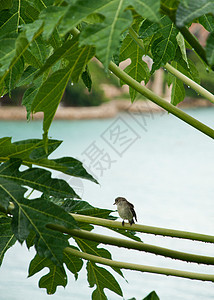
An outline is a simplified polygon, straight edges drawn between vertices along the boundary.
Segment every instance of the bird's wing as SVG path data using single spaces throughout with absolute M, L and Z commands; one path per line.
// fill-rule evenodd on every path
M 134 209 L 134 205 L 131 203 L 127 201 L 130 205 L 133 216 L 137 222 L 137 218 L 136 213 Z
M 133 216 L 137 222 L 137 218 L 136 213 L 133 207 L 131 209 Z

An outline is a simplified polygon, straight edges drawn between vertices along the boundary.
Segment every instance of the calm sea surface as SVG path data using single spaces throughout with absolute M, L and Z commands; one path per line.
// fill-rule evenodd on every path
M 214 235 L 214 203 L 213 199 L 214 189 L 214 141 L 171 115 L 156 113 L 141 114 L 125 113 L 114 119 L 78 121 L 54 121 L 50 130 L 50 137 L 64 141 L 51 157 L 72 156 L 84 161 L 85 165 L 98 178 L 100 186 L 85 180 L 75 179 L 63 176 L 75 189 L 83 199 L 95 206 L 111 209 L 116 209 L 113 205 L 114 199 L 118 196 L 124 196 L 135 205 L 139 223 L 154 226 L 184 230 Z M 76 282 L 72 274 L 68 272 L 68 284 L 66 288 L 59 287 L 53 296 L 47 296 L 45 289 L 38 289 L 38 281 L 42 274 L 46 274 L 47 269 L 28 279 L 28 264 L 34 256 L 34 250 L 28 251 L 25 245 L 17 244 L 6 253 L 0 272 L 0 300 L 7 300 L 36 299 L 44 300 L 52 298 L 56 300 L 63 299 L 90 299 L 92 290 L 88 287 L 87 276 L 83 269 L 80 274 Z M 214 283 L 170 277 L 124 270 L 124 275 L 128 283 L 117 274 L 113 274 L 121 285 L 126 300 L 134 297 L 138 300 L 142 299 L 154 289 L 162 300 L 199 300 L 214 299 Z M 188 271 L 214 274 L 214 267 L 180 262 L 150 254 L 139 253 L 135 251 L 119 249 L 113 249 L 109 246 L 115 260 L 131 262 L 140 264 L 178 269 Z M 213 256 L 214 245 L 143 234 L 139 234 L 143 242 L 188 252 Z M 0 137 L 7 136 L 17 136 L 13 141 L 31 138 L 42 138 L 42 123 L 38 121 L 29 123 L 23 122 L 6 122 L 0 121 Z M 214 108 L 188 110 L 191 115 L 214 128 Z M 116 300 L 122 298 L 111 292 L 106 291 L 108 299 Z M 95 231 L 104 234 L 117 235 L 104 229 L 98 228 Z M 60 176 L 54 172 L 53 176 Z

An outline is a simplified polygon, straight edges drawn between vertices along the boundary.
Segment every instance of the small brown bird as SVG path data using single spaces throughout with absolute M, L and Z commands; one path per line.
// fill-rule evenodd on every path
M 122 224 L 124 227 L 124 220 L 128 220 L 131 226 L 134 222 L 134 217 L 137 222 L 137 218 L 136 213 L 134 209 L 134 205 L 126 200 L 125 198 L 121 197 L 117 197 L 115 200 L 114 206 L 115 205 L 117 205 L 117 208 L 119 216 L 123 219 Z

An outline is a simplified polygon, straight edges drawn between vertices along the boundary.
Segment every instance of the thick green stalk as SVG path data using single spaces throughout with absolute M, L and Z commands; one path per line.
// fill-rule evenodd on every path
M 178 78 L 184 82 L 185 84 L 189 86 L 193 89 L 199 94 L 208 100 L 212 103 L 214 103 L 214 95 L 198 84 L 194 81 L 192 80 L 188 77 L 184 75 L 184 74 L 180 72 L 168 63 L 163 67 L 165 68 L 171 73 Z
M 67 247 L 63 250 L 69 255 L 74 255 L 79 257 L 93 262 L 98 263 L 112 267 L 115 267 L 125 269 L 135 270 L 143 272 L 153 273 L 158 274 L 167 275 L 191 279 L 207 281 L 211 281 L 214 282 L 214 275 L 205 274 L 192 272 L 188 272 L 174 269 L 164 268 L 149 266 L 130 263 L 118 261 L 111 260 L 106 258 L 100 257 L 76 250 L 72 248 L 68 247 Z
M 130 224 L 125 224 L 125 226 L 122 226 L 122 223 L 118 221 L 114 221 L 96 217 L 88 216 L 77 214 L 71 214 L 76 221 L 81 222 L 87 223 L 95 225 L 103 226 L 111 228 L 120 229 L 132 230 L 134 231 L 157 235 L 173 237 L 192 240 L 211 243 L 214 243 L 214 236 L 210 235 L 202 234 L 191 232 L 184 231 L 171 229 L 162 228 L 151 226 L 136 224 L 132 224 L 132 226 L 128 225 Z
M 76 221 L 90 224 L 102 226 L 115 229 L 122 229 L 129 230 L 146 233 L 151 234 L 171 237 L 191 240 L 195 241 L 199 241 L 209 243 L 214 243 L 214 236 L 210 235 L 196 233 L 178 230 L 163 228 L 151 226 L 136 224 L 132 224 L 132 227 L 128 224 L 122 225 L 122 223 L 118 221 L 114 221 L 106 219 L 89 216 L 77 214 L 72 214 L 71 212 L 71 214 Z M 6 211 L 1 205 L 0 207 L 0 211 L 11 214 L 13 209 L 14 209 L 14 204 L 11 202 Z
M 120 247 L 142 251 L 176 259 L 188 262 L 193 262 L 205 264 L 210 265 L 214 265 L 214 257 L 192 254 L 165 248 L 144 243 L 131 240 L 128 240 L 115 237 L 98 234 L 90 232 L 85 230 L 77 229 L 70 229 L 60 225 L 54 224 L 47 224 L 47 228 L 69 234 L 71 236 L 89 240 L 94 241 L 100 243 L 112 245 Z
M 169 103 L 165 100 L 154 93 L 144 86 L 143 86 L 131 77 L 112 62 L 110 62 L 109 66 L 109 70 L 110 70 L 120 79 L 125 83 L 130 86 L 141 94 L 145 96 L 150 100 L 155 103 L 159 106 L 171 113 L 188 124 L 202 132 L 208 136 L 212 138 L 214 138 L 214 130 L 202 123 L 196 119 L 195 119 L 178 108 Z M 71 30 L 71 35 L 72 33 L 75 37 L 79 34 L 79 30 L 75 28 Z
M 214 103 L 214 95 L 201 86 L 191 79 L 176 69 L 168 63 L 163 67 L 165 68 L 171 73 L 178 78 L 183 81 L 186 85 L 191 87 L 193 89 L 199 94 L 211 102 Z M 137 45 L 143 49 L 144 49 L 143 41 L 140 39 L 139 38 L 136 32 L 131 28 L 130 27 L 129 33 L 130 35 L 137 44 Z
M 130 86 L 134 89 L 141 94 L 145 96 L 150 100 L 158 105 L 185 122 L 195 128 L 212 138 L 214 138 L 214 130 L 189 115 L 178 108 L 174 106 L 144 86 L 139 83 L 122 70 L 112 62 L 110 62 L 109 67 L 110 70 L 119 78 L 125 83 Z

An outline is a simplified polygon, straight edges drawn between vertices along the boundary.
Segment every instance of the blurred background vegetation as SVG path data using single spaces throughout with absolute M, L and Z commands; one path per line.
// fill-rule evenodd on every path
M 92 82 L 92 87 L 90 92 L 85 86 L 81 78 L 78 83 L 69 82 L 60 105 L 63 106 L 82 107 L 97 106 L 113 99 L 125 99 L 129 100 L 128 88 L 124 87 L 121 89 L 118 79 L 112 73 L 106 74 L 101 64 L 94 60 L 92 60 L 88 66 L 89 71 Z M 193 51 L 188 51 L 188 56 L 194 63 L 200 74 L 202 86 L 212 93 L 214 93 L 214 72 L 209 72 L 205 66 L 195 54 Z M 157 75 L 156 73 L 151 78 L 147 85 L 151 89 L 159 95 L 169 99 L 170 92 L 167 93 L 166 73 L 162 70 L 161 74 Z M 22 99 L 25 89 L 21 88 L 17 88 L 12 92 L 11 97 L 7 94 L 0 99 L 0 106 L 20 106 L 22 103 Z M 201 98 L 195 91 L 185 86 L 186 92 L 186 98 L 192 99 Z M 140 95 L 136 99 L 143 98 Z M 159 76 L 156 79 L 155 76 Z

